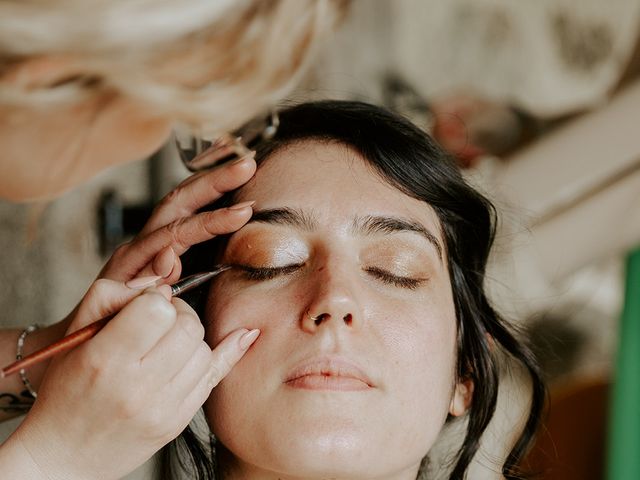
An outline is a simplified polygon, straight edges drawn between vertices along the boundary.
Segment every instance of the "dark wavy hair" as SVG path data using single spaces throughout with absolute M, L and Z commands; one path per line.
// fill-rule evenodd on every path
M 457 320 L 457 375 L 459 379 L 471 379 L 474 384 L 473 400 L 469 411 L 465 437 L 454 459 L 450 480 L 462 480 L 480 445 L 480 440 L 495 412 L 499 385 L 499 350 L 528 370 L 532 387 L 529 415 L 522 431 L 502 466 L 502 473 L 507 480 L 522 478 L 519 465 L 536 432 L 544 405 L 546 392 L 532 352 L 491 306 L 484 289 L 485 270 L 496 229 L 496 212 L 491 202 L 469 185 L 446 153 L 423 131 L 404 118 L 382 108 L 361 102 L 339 101 L 320 101 L 293 106 L 280 112 L 280 127 L 274 139 L 258 148 L 256 158 L 259 164 L 284 147 L 295 142 L 314 140 L 340 143 L 356 150 L 380 177 L 407 195 L 424 202 L 435 210 L 443 229 Z M 178 451 L 187 452 L 187 459 L 180 460 L 181 466 L 195 471 L 197 480 L 210 480 L 216 478 L 215 453 L 198 441 L 191 429 L 187 428 L 175 442 L 162 453 L 164 478 L 170 478 L 175 467 L 169 459 Z M 211 262 L 212 249 L 225 248 L 218 239 L 195 247 L 184 258 L 185 273 L 203 270 L 203 262 Z M 206 298 L 206 288 L 190 297 L 190 301 L 201 314 Z M 228 205 L 234 200 L 232 193 L 219 200 L 212 208 Z

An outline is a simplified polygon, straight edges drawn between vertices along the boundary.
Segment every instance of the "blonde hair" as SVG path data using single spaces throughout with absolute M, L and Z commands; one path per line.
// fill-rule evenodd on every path
M 140 100 L 158 112 L 200 129 L 219 131 L 235 127 L 257 113 L 264 110 L 286 95 L 298 80 L 322 39 L 344 15 L 347 0 L 0 0 L 0 106 L 39 106 L 59 102 L 73 102 L 98 92 L 116 92 Z M 2 83 L 2 73 L 25 60 L 48 56 L 64 56 L 78 65 L 79 74 L 57 85 L 35 88 L 13 83 Z

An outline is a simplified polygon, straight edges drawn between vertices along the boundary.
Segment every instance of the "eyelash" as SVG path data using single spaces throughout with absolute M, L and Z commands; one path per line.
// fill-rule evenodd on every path
M 253 281 L 265 281 L 273 279 L 278 276 L 292 273 L 303 265 L 295 264 L 282 267 L 253 267 L 244 265 L 239 266 L 244 272 L 247 279 Z M 419 287 L 425 280 L 415 278 L 399 276 L 394 275 L 384 270 L 374 267 L 369 267 L 364 270 L 385 283 L 398 287 L 413 290 Z
M 243 265 L 239 266 L 244 272 L 247 279 L 254 281 L 264 281 L 273 279 L 277 276 L 292 273 L 302 266 L 298 264 L 281 267 L 254 267 Z
M 398 287 L 414 290 L 420 286 L 426 279 L 421 279 L 394 275 L 384 270 L 374 267 L 369 267 L 364 270 L 385 283 Z

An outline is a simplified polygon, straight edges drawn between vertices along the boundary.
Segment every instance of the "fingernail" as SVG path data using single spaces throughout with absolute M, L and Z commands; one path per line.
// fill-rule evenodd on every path
M 146 288 L 154 285 L 158 280 L 162 278 L 161 276 L 146 276 L 144 277 L 140 277 L 129 280 L 125 284 L 128 288 L 137 290 Z
M 229 210 L 240 210 L 253 205 L 257 202 L 254 201 L 245 201 L 247 202 L 242 202 L 228 207 Z
M 249 158 L 254 158 L 256 152 L 255 151 L 251 151 L 250 153 L 244 155 L 233 161 L 229 163 L 229 166 L 239 164 L 243 162 Z
M 254 329 L 247 332 L 240 337 L 239 341 L 239 345 L 242 350 L 246 350 L 253 344 L 260 334 L 260 329 Z

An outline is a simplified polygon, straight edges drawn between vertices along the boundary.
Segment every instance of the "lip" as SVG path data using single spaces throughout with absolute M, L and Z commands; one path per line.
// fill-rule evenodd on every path
M 375 387 L 370 378 L 361 367 L 349 360 L 341 357 L 329 356 L 322 356 L 305 361 L 293 368 L 286 378 L 284 383 L 292 388 L 312 390 L 353 391 L 370 389 Z

